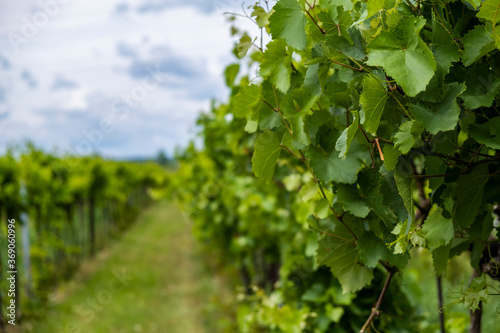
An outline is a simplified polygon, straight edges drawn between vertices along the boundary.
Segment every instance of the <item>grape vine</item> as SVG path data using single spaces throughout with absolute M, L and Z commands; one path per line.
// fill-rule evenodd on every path
M 226 69 L 226 81 L 231 90 L 229 103 L 217 105 L 199 120 L 204 147 L 200 152 L 193 146 L 180 155 L 178 197 L 191 209 L 200 237 L 219 248 L 224 255 L 236 258 L 252 301 L 261 304 L 241 308 L 242 332 L 250 332 L 257 327 L 286 332 L 327 332 L 336 323 L 345 329 L 365 332 L 372 328 L 422 330 L 416 322 L 399 323 L 396 316 L 407 311 L 411 302 L 407 299 L 386 297 L 401 292 L 401 277 L 417 250 L 429 252 L 439 282 L 451 259 L 466 253 L 476 277 L 458 301 L 472 311 L 470 332 L 480 332 L 476 323 L 482 304 L 498 302 L 499 259 L 498 216 L 493 213 L 500 201 L 500 113 L 499 109 L 500 61 L 497 17 L 500 7 L 498 0 L 474 1 L 436 1 L 278 0 L 271 9 L 270 3 L 256 4 L 250 16 L 264 33 L 269 33 L 271 41 L 263 48 L 251 48 L 254 40 L 246 32 L 234 50 L 241 61 Z M 257 77 L 241 74 L 241 65 L 259 69 Z M 394 315 L 380 314 L 387 298 Z M 380 296 L 355 299 L 348 295 L 366 295 L 367 290 Z M 251 283 L 269 292 L 251 294 Z M 296 282 L 294 278 L 301 270 L 307 272 Z M 325 274 L 324 266 L 328 267 L 334 279 Z
M 132 223 L 140 210 L 150 203 L 152 191 L 164 187 L 167 177 L 165 170 L 158 165 L 149 163 L 139 164 L 106 160 L 96 156 L 62 156 L 44 152 L 29 143 L 24 146 L 10 148 L 0 159 L 0 217 L 2 221 L 0 232 L 0 238 L 2 245 L 0 263 L 3 272 L 16 269 L 19 273 L 15 280 L 17 318 L 22 322 L 24 318 L 45 316 L 43 309 L 49 296 L 58 285 L 73 275 L 85 259 L 89 259 L 99 250 L 105 247 Z M 7 220 L 16 220 L 16 240 L 19 245 L 19 254 L 16 262 L 12 264 L 7 253 Z M 8 319 L 6 309 L 9 303 L 8 294 L 9 286 L 3 281 L 0 285 L 0 303 L 4 309 L 0 313 L 0 331 L 5 333 Z

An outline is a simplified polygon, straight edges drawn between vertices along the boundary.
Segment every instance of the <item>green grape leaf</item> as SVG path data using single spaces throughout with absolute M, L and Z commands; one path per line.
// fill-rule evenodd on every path
M 315 204 L 314 211 L 318 218 L 320 219 L 324 219 L 328 217 L 332 212 L 330 210 L 330 205 L 328 200 L 324 198 L 321 198 L 321 199 L 315 202 Z
M 395 147 L 399 149 L 402 154 L 407 154 L 419 139 L 424 129 L 420 122 L 416 120 L 410 120 L 412 121 L 407 121 L 400 125 L 398 132 L 394 135 L 394 139 Z
M 326 36 L 326 45 L 342 53 L 347 56 L 357 60 L 361 60 L 366 57 L 362 42 L 362 38 L 360 33 L 358 29 L 353 27 L 349 27 L 343 34 L 341 30 L 341 35 L 338 34 L 338 29 L 335 24 L 335 28 L 328 32 Z M 347 32 L 347 37 L 344 33 Z
M 243 57 L 247 54 L 248 50 L 252 47 L 253 43 L 252 39 L 248 35 L 244 35 L 244 36 L 240 38 L 239 42 L 236 47 L 236 50 L 238 57 L 242 58 Z
M 331 119 L 331 115 L 328 111 L 324 110 L 318 110 L 313 113 L 308 115 L 307 114 L 305 119 L 311 141 L 317 144 L 319 144 L 321 133 L 318 133 L 320 129 L 327 122 Z
M 272 129 L 282 125 L 282 121 L 280 115 L 273 110 L 278 106 L 276 100 L 281 97 L 280 92 L 275 89 L 272 84 L 269 80 L 265 80 L 261 85 L 261 96 L 262 100 L 257 109 L 256 115 L 258 115 L 259 129 L 263 130 L 266 129 Z M 268 103 L 263 102 L 264 100 Z
M 335 148 L 339 153 L 339 157 L 345 159 L 350 146 L 355 136 L 358 129 L 359 123 L 359 114 L 357 110 L 352 113 L 354 118 L 352 123 L 343 131 L 341 135 L 336 142 Z
M 462 38 L 462 42 L 464 49 L 462 61 L 465 66 L 469 66 L 482 57 L 488 53 L 495 49 L 495 42 L 492 38 L 492 34 L 491 23 L 486 25 L 477 25 L 471 30 Z
M 426 243 L 425 233 L 424 232 L 421 227 L 416 227 L 414 231 L 411 233 L 410 234 L 410 240 L 412 244 L 417 246 L 424 247 L 425 247 Z
M 331 34 L 336 34 L 342 36 L 347 40 L 351 46 L 354 43 L 348 33 L 348 29 L 352 26 L 353 20 L 350 11 L 351 11 L 353 4 L 350 0 L 327 0 L 325 1 L 321 1 L 321 7 L 327 9 L 327 11 L 320 11 L 316 14 L 319 21 L 327 36 Z M 322 40 L 324 36 L 319 34 L 318 30 L 314 29 L 314 34 L 318 34 L 316 38 Z M 350 7 L 351 9 L 345 9 Z
M 394 171 L 394 177 L 398 191 L 400 195 L 403 200 L 404 205 L 408 213 L 408 219 L 411 223 L 415 215 L 413 201 L 413 192 L 415 188 L 415 181 L 412 176 L 412 173 L 410 164 L 407 160 L 402 157 L 400 157 L 397 165 Z
M 411 109 L 415 115 L 415 116 L 425 127 L 428 132 L 432 134 L 436 134 L 440 131 L 448 131 L 454 129 L 458 123 L 460 111 L 456 98 L 465 91 L 466 87 L 463 83 L 455 83 L 457 82 L 446 85 L 443 100 L 439 103 L 433 105 L 420 103 L 419 105 L 412 104 Z
M 357 243 L 357 247 L 360 253 L 360 257 L 363 261 L 366 266 L 370 268 L 375 268 L 380 259 L 388 262 L 398 267 L 404 267 L 409 259 L 409 255 L 407 251 L 404 255 L 399 254 L 395 254 L 389 249 L 384 241 L 378 237 L 373 233 L 369 231 L 365 231 L 358 239 Z
M 497 116 L 480 125 L 473 124 L 469 126 L 469 135 L 475 140 L 479 143 L 493 149 L 500 149 L 500 117 Z
M 280 142 L 277 134 L 269 130 L 266 130 L 258 136 L 255 145 L 255 150 L 252 159 L 252 170 L 257 177 L 263 180 L 268 181 L 272 179 L 276 165 L 281 149 Z
M 285 189 L 289 192 L 293 192 L 298 190 L 301 184 L 301 177 L 298 173 L 293 173 L 286 176 L 282 179 L 283 185 L 284 183 Z
M 445 218 L 442 214 L 443 212 L 441 208 L 437 208 L 429 214 L 423 226 L 423 229 L 428 246 L 431 251 L 441 246 L 448 245 L 454 237 L 454 229 L 453 224 L 451 219 Z
M 316 196 L 319 189 L 319 187 L 317 183 L 313 180 L 311 180 L 311 181 L 304 185 L 299 192 L 299 194 L 304 202 L 308 202 Z
M 304 80 L 304 87 L 310 91 L 314 95 L 320 95 L 324 90 L 327 78 L 329 73 L 330 65 L 329 63 L 325 64 L 315 64 L 309 65 Z
M 352 40 L 351 35 L 349 31 L 352 26 L 353 22 L 352 16 L 348 9 L 343 9 L 339 7 L 337 10 L 338 14 L 337 17 L 333 18 L 333 22 L 327 22 L 327 24 L 324 23 L 327 32 L 337 33 L 338 36 L 338 31 L 340 28 L 340 35 L 344 37 L 349 43 L 359 50 L 360 48 L 362 51 L 362 40 L 360 32 L 357 33 L 353 30 L 351 30 L 354 35 L 356 40 Z M 356 53 L 357 51 L 352 50 Z
M 353 215 L 361 218 L 365 218 L 369 213 L 370 209 L 364 199 L 360 194 L 356 185 L 349 185 L 339 184 L 337 191 L 337 201 L 343 205 L 345 210 L 350 211 Z
M 385 8 L 385 1 L 383 0 L 373 0 L 367 2 L 367 17 L 371 17 L 379 12 Z
M 292 56 L 287 50 L 285 41 L 280 39 L 270 42 L 267 46 L 267 50 L 264 52 L 260 66 L 260 72 L 262 76 L 269 79 L 281 92 L 286 93 L 289 88 L 291 83 L 292 65 Z
M 325 95 L 329 98 L 331 103 L 338 107 L 346 108 L 350 108 L 352 103 L 352 92 L 349 88 L 344 82 L 338 81 L 329 82 L 325 90 L 324 96 Z
M 443 273 L 445 272 L 447 266 L 451 248 L 451 243 L 447 245 L 439 247 L 433 250 L 432 253 L 433 265 L 435 269 L 436 274 L 439 276 Z
M 299 4 L 296 0 L 279 0 L 274 7 L 274 12 L 269 19 L 270 23 L 269 25 L 272 37 L 276 40 L 281 38 L 286 40 L 287 44 L 299 50 L 304 50 L 307 45 L 305 28 L 307 23 L 307 20 Z
M 246 127 L 251 128 L 255 128 L 254 133 L 258 126 L 259 115 L 258 108 L 254 106 L 252 108 L 248 110 L 248 114 L 246 116 L 247 124 L 246 122 Z M 251 133 L 253 132 L 248 132 L 248 131 L 246 132 Z
M 469 230 L 469 236 L 473 239 L 483 241 L 481 242 L 473 242 L 473 248 L 470 255 L 471 259 L 471 266 L 479 271 L 480 271 L 479 263 L 483 254 L 484 248 L 485 250 L 485 245 L 494 227 L 493 222 L 493 215 L 490 209 L 484 211 L 476 216 L 474 221 Z
M 316 302 L 320 303 L 327 302 L 329 298 L 329 297 L 328 293 L 325 293 L 325 287 L 320 283 L 315 283 L 301 295 L 301 300 L 311 302 Z
M 460 97 L 469 109 L 476 109 L 482 107 L 491 107 L 496 96 L 499 92 L 500 84 L 500 78 L 494 71 L 490 70 L 488 64 L 478 64 L 470 68 L 465 78 L 467 89 Z
M 346 11 L 351 11 L 354 7 L 353 1 L 351 0 L 321 0 L 322 6 L 325 6 L 324 3 L 329 3 L 329 5 L 336 9 L 339 6 L 344 7 L 342 8 Z
M 329 14 L 330 15 L 332 19 L 337 17 L 338 13 L 337 11 L 339 4 L 334 3 L 339 0 L 316 0 L 316 4 L 321 7 L 321 8 L 326 10 L 327 14 Z M 345 1 L 350 1 L 351 0 L 347 0 Z M 340 1 L 344 1 L 345 0 L 342 0 Z
M 310 140 L 308 135 L 305 131 L 304 124 L 304 117 L 302 116 L 297 116 L 291 122 L 293 134 L 294 144 L 300 146 L 298 147 L 302 148 L 310 144 Z
M 379 230 L 380 220 L 388 227 L 397 222 L 396 216 L 391 212 L 390 208 L 383 204 L 383 199 L 379 192 L 379 187 L 378 185 L 381 175 L 369 169 L 364 168 L 358 176 L 357 186 L 359 190 L 360 197 L 371 210 L 374 214 L 367 217 L 370 222 L 370 229 L 374 232 L 378 234 Z M 381 219 L 376 219 L 376 216 Z
M 303 113 L 309 111 L 314 105 L 318 97 L 317 95 L 313 94 L 306 88 L 297 88 L 290 91 L 284 98 L 280 103 L 280 107 L 285 118 L 291 120 L 292 120 L 299 116 Z
M 382 222 L 388 227 L 398 222 L 397 218 L 390 208 L 384 205 L 382 196 L 378 193 L 378 183 L 371 182 L 369 188 L 362 189 L 362 194 L 366 203 L 369 207 Z
M 460 60 L 461 54 L 458 42 L 454 40 L 451 34 L 439 19 L 436 19 L 435 15 L 433 12 L 432 28 L 432 32 L 430 35 L 432 42 L 429 46 L 436 59 L 437 67 L 436 73 L 427 86 L 425 91 L 419 94 L 419 98 L 423 101 L 438 102 L 442 100 L 444 93 L 444 78 L 449 73 L 452 63 Z
M 321 227 L 319 223 L 319 220 L 311 214 L 307 217 L 306 221 L 310 229 L 311 229 L 318 232 L 321 230 Z
M 335 236 L 325 235 L 319 242 L 319 246 L 317 250 L 317 260 L 319 265 L 325 265 L 331 268 L 332 273 L 340 282 L 344 294 L 355 292 L 370 283 L 373 278 L 373 271 L 361 264 L 360 254 L 357 248 L 353 237 L 343 225 L 337 224 L 335 230 L 328 233 Z M 349 223 L 351 229 L 353 224 Z
M 308 66 L 304 80 L 304 87 L 306 87 L 312 94 L 316 95 L 320 95 L 323 89 L 320 80 L 318 73 L 318 72 L 320 65 L 318 64 L 315 64 Z
M 450 154 L 454 153 L 457 149 L 458 143 L 458 131 L 449 131 L 447 132 L 440 132 L 433 137 L 434 145 L 434 151 L 444 154 Z
M 491 22 L 496 23 L 500 18 L 500 2 L 497 0 L 485 0 L 482 4 L 480 9 L 477 15 L 478 18 L 482 18 Z
M 410 242 L 410 238 L 411 232 L 414 232 L 415 228 L 415 224 L 410 222 L 407 220 L 402 223 L 398 223 L 391 232 L 391 233 L 397 237 L 397 239 L 391 243 L 388 243 L 389 247 L 394 247 L 393 252 L 395 255 L 399 254 L 403 254 L 407 253 L 407 249 Z
M 401 152 L 394 145 L 386 144 L 382 149 L 384 156 L 384 163 L 386 171 L 390 171 L 394 170 L 398 160 L 398 158 L 401 154 Z
M 311 147 L 307 152 L 307 156 L 310 160 L 310 164 L 318 179 L 324 184 L 328 184 L 332 181 L 339 183 L 352 184 L 356 182 L 358 172 L 362 166 L 362 161 L 357 154 L 348 154 L 344 160 L 340 158 L 335 150 L 327 155 L 324 155 L 316 149 Z M 359 148 L 357 148 L 357 149 L 359 153 Z
M 234 82 L 239 71 L 240 67 L 240 65 L 238 64 L 232 64 L 228 66 L 227 66 L 224 72 L 224 73 L 226 84 L 228 87 L 232 87 L 234 86 Z
M 484 273 L 481 276 L 474 279 L 471 283 L 469 287 L 465 292 L 463 297 L 460 300 L 464 305 L 467 309 L 474 311 L 479 309 L 480 302 L 487 303 L 489 299 L 489 292 L 487 288 L 486 281 L 486 277 Z
M 261 99 L 260 94 L 260 86 L 254 85 L 243 86 L 238 94 L 233 97 L 231 111 L 234 116 L 240 118 L 248 117 L 253 115 L 259 105 Z
M 251 17 L 255 17 L 255 20 L 260 29 L 261 28 L 265 27 L 269 22 L 269 20 L 270 16 L 275 12 L 272 8 L 269 12 L 267 12 L 261 6 L 255 5 L 251 14 Z
M 333 307 L 330 303 L 326 303 L 325 312 L 325 316 L 334 323 L 339 323 L 341 319 L 345 312 L 344 307 L 340 306 Z
M 442 23 L 438 20 L 434 20 L 432 30 L 432 44 L 429 46 L 434 55 L 437 63 L 437 67 L 438 71 L 444 74 L 448 73 L 452 63 L 459 60 L 461 55 L 460 51 L 459 46 L 455 41 L 448 31 L 443 27 Z
M 258 129 L 258 124 L 259 124 L 257 120 L 247 119 L 247 124 L 246 122 L 244 130 L 249 133 L 255 133 Z
M 459 176 L 455 190 L 455 192 L 457 199 L 454 206 L 453 219 L 461 228 L 468 228 L 473 222 L 475 217 L 479 211 L 481 205 L 485 185 L 488 180 L 488 168 L 484 163 L 475 168 L 471 173 Z
M 387 90 L 377 77 L 370 75 L 365 75 L 363 79 L 363 91 L 360 97 L 360 103 L 363 107 L 365 113 L 364 126 L 365 130 L 375 135 L 377 131 L 385 106 L 387 99 Z
M 260 114 L 257 112 L 256 112 L 248 116 L 247 117 L 247 122 L 246 122 L 244 130 L 249 133 L 254 133 L 258 130 L 259 124 L 259 120 Z
M 476 10 L 481 6 L 482 0 L 467 0 L 467 4 L 468 3 Z M 461 1 L 465 3 L 465 1 L 463 1 L 465 0 Z
M 360 236 L 357 241 L 357 249 L 359 250 L 360 256 L 366 266 L 370 268 L 375 268 L 379 260 L 386 259 L 389 251 L 383 240 L 374 235 L 372 232 L 367 231 Z
M 419 32 L 425 24 L 425 19 L 418 17 L 412 17 L 401 20 L 394 31 L 383 31 L 371 42 L 366 46 L 369 50 L 367 64 L 373 66 L 379 66 L 383 67 L 387 74 L 395 79 L 401 86 L 407 95 L 412 96 L 416 96 L 419 92 L 424 91 L 427 85 L 433 76 L 436 69 L 436 62 L 432 53 L 424 42 L 419 36 Z
M 390 209 L 398 219 L 401 223 L 409 217 L 402 198 L 399 194 L 394 175 L 394 171 L 388 172 L 384 171 L 382 172 L 382 176 L 379 181 L 379 192 L 381 195 L 383 204 L 390 208 Z
M 447 167 L 445 163 L 437 156 L 426 156 L 425 161 L 426 175 L 438 175 L 445 174 Z M 439 188 L 444 182 L 444 177 L 430 177 L 428 179 L 429 183 L 429 187 L 431 190 L 435 190 Z
M 392 9 L 396 4 L 398 2 L 394 0 L 369 0 L 371 1 L 367 1 L 367 17 L 369 18 L 378 13 L 379 11 Z

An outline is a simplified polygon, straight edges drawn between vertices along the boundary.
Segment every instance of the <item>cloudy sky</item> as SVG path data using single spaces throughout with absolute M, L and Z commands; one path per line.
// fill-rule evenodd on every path
M 0 5 L 0 153 L 4 152 L 8 144 L 23 142 L 27 138 L 46 150 L 55 149 L 81 154 L 96 151 L 108 157 L 142 157 L 155 154 L 161 149 L 172 154 L 174 147 L 185 145 L 194 135 L 194 122 L 199 112 L 209 108 L 211 98 L 224 99 L 227 93 L 223 83 L 222 73 L 226 65 L 236 60 L 231 52 L 237 38 L 229 36 L 230 25 L 224 11 L 241 12 L 241 0 L 42 0 L 31 1 L 1 0 Z M 239 18 L 236 25 L 247 30 L 256 29 L 249 20 Z

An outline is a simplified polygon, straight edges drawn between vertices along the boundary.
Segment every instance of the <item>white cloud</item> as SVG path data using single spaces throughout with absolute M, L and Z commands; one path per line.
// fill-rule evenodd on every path
M 152 1 L 57 0 L 68 4 L 52 7 L 52 12 L 43 9 L 37 1 L 16 2 L 0 1 L 0 90 L 4 92 L 0 110 L 0 149 L 4 150 L 8 142 L 29 138 L 47 150 L 56 145 L 64 149 L 74 149 L 75 145 L 87 138 L 81 133 L 97 127 L 100 121 L 112 112 L 114 102 L 122 96 L 139 92 L 144 80 L 150 75 L 144 68 L 158 64 L 166 76 L 159 87 L 147 91 L 147 95 L 130 113 L 129 117 L 117 123 L 114 131 L 103 136 L 102 142 L 95 147 L 104 154 L 123 156 L 154 153 L 162 147 L 171 152 L 176 145 L 185 145 L 193 133 L 194 121 L 200 110 L 208 109 L 211 96 L 222 98 L 226 95 L 222 75 L 224 67 L 232 61 L 231 49 L 235 40 L 229 33 L 229 25 L 222 14 L 223 10 L 239 8 L 238 1 L 224 0 L 214 1 L 200 0 L 188 5 L 184 2 L 163 7 L 161 11 L 140 11 L 139 7 Z M 13 33 L 25 39 L 17 45 L 18 51 L 11 44 Z M 250 21 L 242 19 L 240 23 L 248 29 L 254 28 Z M 35 25 L 30 38 L 22 34 L 30 30 L 30 24 Z M 45 4 L 57 4 L 56 0 L 40 0 Z M 44 12 L 48 22 L 42 22 Z

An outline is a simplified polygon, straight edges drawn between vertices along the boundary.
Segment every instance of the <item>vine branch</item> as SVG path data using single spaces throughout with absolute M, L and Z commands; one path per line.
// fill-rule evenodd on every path
M 410 119 L 412 119 L 409 113 L 406 109 L 401 103 L 397 97 L 391 92 L 388 92 L 389 94 L 390 95 L 395 99 L 398 104 L 402 109 L 405 113 L 406 116 Z
M 346 67 L 359 72 L 363 72 L 364 70 L 364 68 L 363 67 L 357 68 L 351 66 L 337 61 L 332 59 L 330 59 L 333 63 Z
M 274 111 L 277 112 L 279 112 L 279 109 L 272 106 L 269 102 L 264 99 L 261 100 Z
M 297 158 L 302 161 L 302 158 L 298 155 L 292 150 L 288 147 L 284 145 L 280 145 L 281 148 L 285 149 Z
M 469 162 L 466 167 L 467 170 L 473 162 L 477 155 L 483 147 L 483 144 L 481 144 L 474 152 Z
M 278 113 L 284 125 L 287 129 L 290 135 L 293 137 L 293 132 L 286 120 L 283 116 L 278 105 L 278 107 L 273 107 L 269 102 L 264 99 L 261 100 L 274 111 Z
M 313 176 L 315 181 L 318 185 L 323 198 L 328 201 L 329 206 L 329 207 L 332 212 L 336 217 L 344 226 L 348 231 L 354 238 L 357 242 L 357 236 L 343 220 L 343 213 L 342 215 L 338 215 L 335 209 L 331 203 L 329 202 L 322 186 L 320 182 L 317 178 L 314 172 L 307 162 L 307 160 L 303 152 L 299 148 L 300 156 L 294 153 L 293 155 L 297 157 L 301 162 L 303 162 L 309 171 Z
M 380 156 L 381 160 L 383 161 L 385 160 L 384 157 L 382 150 L 379 143 L 379 139 L 377 138 L 375 138 L 375 140 Z
M 445 177 L 447 176 L 462 175 L 467 174 L 471 172 L 471 170 L 470 169 L 462 172 L 451 173 L 445 174 L 441 174 L 427 175 L 423 174 L 413 175 L 412 177 L 416 179 L 429 178 Z
M 368 143 L 372 143 L 372 140 L 370 140 L 364 130 L 358 125 L 358 130 L 359 128 L 362 132 L 364 136 Z
M 380 316 L 380 307 L 383 301 L 383 299 L 387 291 L 387 290 L 392 278 L 396 271 L 394 270 L 390 270 L 389 273 L 382 290 L 377 301 L 377 302 L 373 308 L 372 307 L 371 313 L 367 320 L 360 331 L 360 333 L 367 332 L 365 331 L 369 328 L 373 321 L 376 316 Z
M 429 213 L 431 206 L 431 200 L 427 196 L 425 192 L 425 186 L 423 178 L 416 178 L 416 184 L 418 191 L 420 200 L 417 206 L 418 210 L 415 214 L 415 220 L 422 220 L 421 225 L 424 223 Z M 414 164 L 412 162 L 411 166 L 412 172 L 412 176 L 420 176 L 416 171 Z
M 442 333 L 446 333 L 445 328 L 445 321 L 444 312 L 439 310 L 440 309 L 444 308 L 443 299 L 442 289 L 441 276 L 437 276 L 437 286 L 438 300 L 438 304 L 440 328 L 440 332 Z
M 309 4 L 307 0 L 305 0 L 305 3 L 308 5 L 309 9 L 305 11 L 311 19 L 315 24 L 321 32 L 322 34 L 326 34 L 326 30 L 320 26 L 317 19 L 318 19 L 316 15 L 316 19 L 312 16 L 310 12 L 314 7 L 314 5 L 312 6 Z

